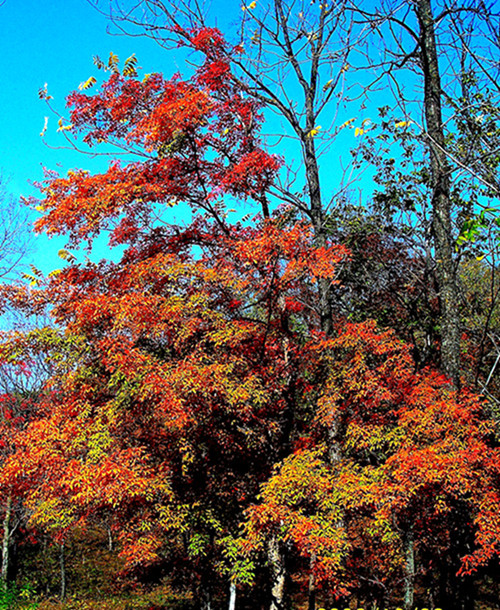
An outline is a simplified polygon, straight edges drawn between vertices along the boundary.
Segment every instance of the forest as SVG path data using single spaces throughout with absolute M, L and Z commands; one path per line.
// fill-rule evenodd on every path
M 0 310 L 6 320 L 0 333 L 0 608 L 152 610 L 500 610 L 500 105 L 500 5 L 482 0 L 256 0 L 238 5 L 236 21 L 222 30 L 224 3 L 195 0 L 88 0 L 123 35 L 148 37 L 165 48 L 165 72 L 144 74 L 136 57 L 94 57 L 93 70 L 61 105 L 46 86 L 39 88 L 40 105 L 57 121 L 57 141 L 81 154 L 81 168 L 60 172 L 48 167 L 21 205 L 37 215 L 33 231 L 66 239 L 58 268 L 45 275 L 35 264 L 17 276 L 25 248 L 13 222 L 1 222 Z M 83 169 L 93 155 L 103 155 L 102 172 Z M 11 218 L 25 224 L 26 214 L 11 201 Z

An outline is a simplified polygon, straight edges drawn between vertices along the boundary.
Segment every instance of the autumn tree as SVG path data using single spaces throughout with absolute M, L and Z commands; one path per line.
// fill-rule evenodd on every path
M 342 214 L 351 200 L 349 173 L 332 185 L 320 156 L 349 133 L 362 140 L 373 129 L 368 117 L 341 116 L 342 103 L 371 90 L 371 77 L 349 91 L 349 74 L 367 64 L 361 50 L 369 37 L 401 26 L 416 46 L 417 69 L 423 72 L 426 127 L 412 136 L 413 111 L 390 121 L 393 134 L 424 143 L 432 170 L 414 178 L 426 195 L 435 242 L 428 260 L 436 260 L 443 370 L 457 386 L 456 261 L 449 168 L 451 143 L 444 133 L 436 49 L 435 18 L 423 1 L 378 16 L 346 3 L 248 3 L 241 12 L 241 29 L 230 41 L 207 23 L 198 3 L 145 1 L 136 6 L 147 11 L 114 13 L 117 25 L 136 24 L 166 46 L 182 44 L 202 58 L 190 78 L 138 74 L 137 59 L 95 58 L 95 68 L 107 74 L 100 86 L 93 75 L 68 97 L 68 117 L 60 119 L 59 130 L 70 145 L 114 150 L 122 156 L 99 174 L 76 169 L 63 176 L 47 170 L 39 198 L 29 201 L 41 214 L 37 230 L 68 237 L 68 248 L 59 253 L 67 264 L 44 279 L 36 269 L 28 286 L 5 289 L 3 298 L 26 312 L 50 311 L 56 327 L 5 339 L 4 358 L 38 349 L 54 369 L 39 398 L 39 416 L 21 431 L 1 470 L 2 486 L 13 485 L 31 512 L 31 522 L 49 531 L 62 546 L 71 529 L 101 522 L 112 531 L 130 573 L 157 576 L 167 571 L 180 583 L 188 581 L 204 609 L 219 595 L 246 594 L 279 610 L 287 606 L 293 577 L 307 592 L 312 610 L 318 596 L 342 598 L 350 594 L 375 604 L 403 598 L 408 609 L 425 584 L 441 603 L 471 605 L 466 596 L 449 597 L 458 569 L 464 577 L 496 563 L 498 554 L 498 457 L 491 422 L 477 397 L 455 393 L 446 378 L 429 369 L 417 370 L 409 349 L 392 330 L 380 331 L 370 315 L 389 325 L 383 302 L 397 315 L 407 306 L 393 294 L 398 288 L 411 298 L 413 270 L 426 281 L 427 261 L 398 236 L 350 231 Z M 270 108 L 281 118 L 280 137 L 291 138 L 300 162 L 295 167 L 265 149 L 260 132 L 263 115 Z M 92 242 L 104 232 L 125 251 L 113 261 L 81 261 L 67 250 Z M 367 292 L 379 300 L 364 311 L 362 286 L 372 270 L 377 279 Z M 401 49 L 387 50 L 392 62 L 383 62 L 380 79 L 397 67 Z M 242 203 L 253 212 L 238 222 L 232 208 Z M 392 172 L 389 157 L 379 172 L 381 184 Z M 439 583 L 432 581 L 431 566 L 438 564 L 444 575 Z M 369 151 L 361 149 L 353 164 L 362 167 Z M 400 209 L 406 200 L 396 188 L 393 204 Z M 185 223 L 173 220 L 175 212 L 185 214 Z M 40 96 L 51 104 L 49 93 L 42 88 Z M 328 128 L 323 117 L 336 115 Z
M 447 388 L 446 378 L 429 371 L 415 374 L 408 348 L 400 343 L 392 332 L 379 333 L 372 323 L 344 325 L 322 356 L 333 360 L 329 368 L 330 376 L 321 389 L 320 408 L 311 426 L 328 426 L 330 418 L 337 417 L 344 431 L 342 459 L 336 468 L 329 467 L 328 446 L 314 445 L 299 449 L 285 459 L 262 487 L 260 502 L 247 511 L 247 537 L 251 548 L 260 549 L 269 531 L 277 527 L 284 539 L 304 558 L 315 556 L 316 587 L 335 590 L 338 595 L 356 592 L 357 599 L 383 606 L 404 602 L 405 608 L 433 604 L 467 608 L 473 606 L 474 592 L 472 575 L 480 566 L 487 567 L 497 552 L 499 522 L 496 513 L 499 496 L 496 481 L 498 470 L 498 449 L 490 443 L 495 423 L 486 419 L 484 408 L 476 397 L 465 393 L 459 397 Z M 416 592 L 417 583 L 426 583 L 431 598 Z M 339 515 L 343 515 L 344 527 L 339 528 Z M 301 579 L 307 578 L 307 572 L 302 568 Z M 449 588 L 449 579 L 453 581 L 454 589 Z
M 16 450 L 4 461 L 0 482 L 14 487 L 29 509 L 32 523 L 52 533 L 62 546 L 71 529 L 101 522 L 111 529 L 129 570 L 153 576 L 167 570 L 178 583 L 189 581 L 204 609 L 217 594 L 260 596 L 273 608 L 285 607 L 294 570 L 308 592 L 311 609 L 318 595 L 383 601 L 404 596 L 409 608 L 418 582 L 417 571 L 437 560 L 465 574 L 496 560 L 498 540 L 496 451 L 489 436 L 493 427 L 476 397 L 458 396 L 432 371 L 416 372 L 409 350 L 392 331 L 381 332 L 373 321 L 349 321 L 342 309 L 333 310 L 325 332 L 322 285 L 333 295 L 352 254 L 335 240 L 331 226 L 319 244 L 314 224 L 298 218 L 293 205 L 272 210 L 268 200 L 282 160 L 264 150 L 259 139 L 259 106 L 232 77 L 219 30 L 205 29 L 195 31 L 192 42 L 211 56 L 189 80 L 152 74 L 140 79 L 133 56 L 120 68 L 116 55 L 95 64 L 110 74 L 97 89 L 91 79 L 68 97 L 69 113 L 63 132 L 71 142 L 114 145 L 129 155 L 97 175 L 76 169 L 63 176 L 47 171 L 40 198 L 30 201 L 41 213 L 37 229 L 67 236 L 71 248 L 109 231 L 111 245 L 125 246 L 117 261 L 81 262 L 66 249 L 59 252 L 66 265 L 30 286 L 6 288 L 3 298 L 29 313 L 49 309 L 56 327 L 13 336 L 4 342 L 4 358 L 39 350 L 54 369 L 38 400 L 38 416 L 16 437 Z M 457 506 L 466 506 L 466 516 L 460 523 L 471 546 L 447 562 Z M 250 224 L 230 220 L 235 200 L 254 204 L 259 211 Z M 187 204 L 193 217 L 184 226 L 171 220 L 171 212 Z M 250 585 L 258 578 L 267 582 L 260 593 Z M 480 501 L 487 492 L 491 510 Z M 421 462 L 434 464 L 426 475 Z M 363 571 L 359 557 L 367 557 Z
M 384 103 L 394 108 L 395 122 L 418 125 L 414 136 L 419 145 L 416 155 L 425 157 L 431 169 L 427 182 L 428 229 L 424 246 L 435 270 L 441 316 L 440 330 L 442 367 L 455 385 L 459 385 L 461 324 L 459 280 L 455 241 L 465 228 L 463 209 L 473 216 L 478 213 L 478 198 L 472 194 L 479 183 L 495 197 L 499 194 L 495 160 L 495 127 L 490 124 L 491 113 L 476 95 L 487 86 L 490 96 L 498 95 L 496 19 L 495 8 L 478 1 L 451 6 L 427 1 L 405 5 L 391 2 L 369 3 L 332 3 L 274 2 L 241 4 L 240 26 L 229 34 L 224 52 L 231 61 L 234 78 L 279 118 L 279 130 L 289 143 L 295 139 L 303 167 L 288 166 L 288 172 L 274 192 L 310 218 L 320 242 L 330 213 L 341 207 L 341 201 L 349 191 L 353 174 L 349 170 L 334 184 L 323 175 L 335 162 L 331 154 L 325 157 L 335 141 L 345 143 L 344 130 L 350 125 L 360 137 L 372 128 L 376 113 L 369 99 L 380 88 L 384 87 Z M 146 34 L 168 49 L 179 43 L 192 49 L 192 31 L 210 25 L 210 15 L 196 2 L 171 3 L 148 0 L 132 6 L 118 0 L 110 3 L 110 17 L 120 31 Z M 469 146 L 456 147 L 450 140 L 450 133 L 461 130 L 469 140 Z M 325 320 L 330 319 L 331 297 L 323 286 Z M 449 67 L 444 74 L 437 55 L 446 60 Z M 490 127 L 478 131 L 481 116 Z M 104 2 L 92 3 L 106 14 Z M 358 118 L 360 105 L 364 112 L 365 119 Z M 487 206 L 487 199 L 481 199 L 479 205 Z M 350 166 L 344 155 L 343 168 Z
M 227 78 L 223 63 L 206 65 L 190 82 L 150 75 L 139 81 L 131 58 L 120 73 L 113 55 L 106 66 L 112 74 L 96 95 L 77 92 L 70 97 L 72 130 L 83 130 L 85 142 L 107 141 L 144 155 L 124 166 L 113 162 L 105 173 L 93 176 L 79 170 L 61 178 L 49 173 L 42 189 L 45 198 L 32 204 L 46 212 L 37 225 L 50 233 L 67 233 L 72 244 L 91 239 L 106 228 L 111 229 L 110 243 L 128 245 L 121 262 L 77 265 L 65 250 L 61 254 L 71 265 L 47 278 L 47 287 L 9 295 L 33 307 L 49 305 L 56 324 L 65 329 L 63 344 L 47 345 L 49 356 L 60 362 L 40 401 L 41 419 L 29 426 L 17 452 L 4 471 L 7 480 L 20 470 L 28 487 L 26 502 L 32 512 L 32 522 L 53 530 L 63 541 L 66 530 L 96 514 L 108 515 L 119 534 L 129 566 L 152 565 L 165 560 L 164 539 L 175 535 L 179 552 L 208 605 L 218 562 L 224 574 L 224 549 L 237 534 L 242 506 L 256 494 L 259 481 L 289 450 L 295 424 L 296 368 L 300 360 L 289 340 L 294 332 L 288 316 L 308 306 L 307 324 L 314 328 L 319 309 L 316 284 L 324 279 L 334 282 L 337 266 L 347 252 L 341 247 L 317 246 L 307 225 L 269 218 L 265 197 L 280 161 L 260 148 L 256 135 L 258 110 Z M 253 198 L 262 209 L 262 218 L 252 229 L 229 223 L 226 197 Z M 178 202 L 188 203 L 196 216 L 187 228 L 158 224 L 157 217 Z M 198 45 L 220 45 L 218 31 L 198 32 Z
M 270 192 L 274 198 L 295 208 L 312 223 L 318 245 L 323 246 L 327 237 L 326 219 L 350 181 L 347 173 L 343 184 L 334 186 L 334 193 L 325 194 L 321 187 L 319 159 L 320 150 L 332 144 L 322 141 L 323 132 L 333 135 L 341 131 L 333 119 L 324 119 L 332 125 L 321 127 L 320 123 L 329 105 L 342 95 L 350 55 L 357 42 L 345 1 L 337 5 L 319 7 L 302 2 L 291 7 L 286 3 L 278 1 L 262 8 L 255 3 L 242 6 L 241 30 L 230 41 L 221 39 L 218 47 L 199 44 L 197 33 L 208 27 L 202 7 L 198 3 L 183 2 L 176 6 L 161 2 L 147 2 L 138 8 L 137 14 L 119 5 L 113 11 L 113 18 L 118 27 L 139 26 L 162 45 L 169 47 L 180 44 L 201 53 L 203 65 L 215 65 L 222 60 L 231 66 L 231 79 L 243 91 L 263 107 L 271 109 L 277 115 L 283 137 L 290 139 L 301 161 L 295 166 L 288 166 L 283 178 L 273 184 Z M 328 283 L 320 282 L 322 327 L 327 334 L 331 332 L 331 306 Z M 300 104 L 293 99 L 300 96 Z

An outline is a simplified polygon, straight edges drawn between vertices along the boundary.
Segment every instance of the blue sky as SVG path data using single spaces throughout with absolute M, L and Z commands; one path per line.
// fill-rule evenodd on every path
M 53 168 L 58 162 L 66 169 L 82 162 L 81 158 L 60 150 L 51 150 L 44 145 L 40 135 L 47 110 L 38 96 L 38 90 L 46 81 L 57 108 L 63 108 L 66 94 L 77 88 L 78 84 L 96 71 L 92 62 L 93 55 L 108 56 L 111 50 L 123 59 L 135 52 L 146 71 L 160 70 L 166 54 L 150 40 L 110 36 L 106 31 L 108 22 L 84 0 L 7 0 L 0 8 L 0 52 L 4 89 L 1 97 L 0 164 L 5 174 L 11 177 L 11 190 L 17 195 L 32 192 L 27 181 L 42 178 L 41 165 Z M 52 117 L 47 134 L 49 142 L 56 143 L 58 139 L 54 135 L 57 125 Z

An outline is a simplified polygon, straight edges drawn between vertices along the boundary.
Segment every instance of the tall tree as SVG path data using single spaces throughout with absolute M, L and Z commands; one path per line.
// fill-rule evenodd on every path
M 49 305 L 55 322 L 63 327 L 70 350 L 62 360 L 40 405 L 45 417 L 30 426 L 6 472 L 6 480 L 21 468 L 30 485 L 26 500 L 32 511 L 32 521 L 57 532 L 63 542 L 65 531 L 92 514 L 112 512 L 129 565 L 138 566 L 170 559 L 164 548 L 166 533 L 176 536 L 178 547 L 187 546 L 183 558 L 208 607 L 221 549 L 237 535 L 242 505 L 257 493 L 257 485 L 290 450 L 295 427 L 297 367 L 301 359 L 290 317 L 304 309 L 301 300 L 312 308 L 303 321 L 315 329 L 319 281 L 335 281 L 336 268 L 346 253 L 344 247 L 318 246 L 305 223 L 288 223 L 286 214 L 271 220 L 264 200 L 280 161 L 259 147 L 257 107 L 231 81 L 224 59 L 207 62 L 190 81 L 166 80 L 156 73 L 139 80 L 130 58 L 120 72 L 114 55 L 105 66 L 112 74 L 95 95 L 77 92 L 70 96 L 72 126 L 90 143 L 105 140 L 140 156 L 124 167 L 114 161 L 104 174 L 92 175 L 80 170 L 62 178 L 48 173 L 41 200 L 32 203 L 45 211 L 37 226 L 51 233 L 67 233 L 72 243 L 89 240 L 109 227 L 112 243 L 128 246 L 120 262 L 78 265 L 66 250 L 60 254 L 71 266 L 49 277 L 46 290 L 11 292 L 11 298 Z M 261 207 L 263 219 L 250 229 L 228 221 L 227 198 L 253 198 Z M 158 224 L 175 204 L 188 203 L 196 217 L 187 228 Z M 222 41 L 216 30 L 197 31 L 196 45 L 218 48 Z M 63 346 L 55 339 L 54 350 Z
M 270 2 L 242 4 L 240 26 L 222 50 L 233 66 L 233 75 L 248 92 L 279 117 L 284 137 L 297 140 L 303 168 L 291 168 L 275 194 L 291 204 L 311 219 L 319 244 L 327 231 L 327 218 L 347 193 L 350 185 L 349 179 L 332 184 L 323 174 L 335 161 L 330 154 L 325 161 L 324 154 L 342 134 L 346 125 L 355 126 L 341 109 L 354 99 L 372 108 L 367 96 L 384 82 L 390 86 L 384 90 L 385 102 L 419 123 L 416 117 L 421 107 L 424 121 L 420 139 L 430 163 L 431 173 L 429 185 L 431 267 L 435 265 L 440 309 L 441 365 L 453 384 L 458 387 L 460 375 L 461 304 L 455 243 L 465 221 L 460 209 L 468 197 L 463 188 L 454 188 L 458 173 L 468 174 L 467 193 L 476 180 L 498 192 L 496 173 L 492 172 L 491 160 L 495 155 L 490 135 L 485 138 L 479 154 L 470 154 L 470 148 L 459 154 L 449 141 L 449 128 L 468 117 L 471 125 L 471 106 L 465 83 L 467 74 L 474 74 L 478 80 L 494 89 L 498 67 L 495 57 L 499 42 L 495 33 L 498 16 L 492 7 L 476 1 L 450 5 L 436 2 L 434 8 L 429 0 L 407 4 L 381 1 L 376 7 L 371 3 L 324 3 L 274 0 Z M 202 4 L 186 0 L 180 3 L 148 0 L 131 7 L 127 3 L 115 0 L 111 15 L 115 25 L 122 30 L 147 35 L 166 47 L 180 43 L 194 49 L 193 32 L 209 23 Z M 332 297 L 327 283 L 321 285 L 323 330 L 331 334 Z M 365 132 L 370 122 L 358 119 L 357 135 Z M 445 83 L 438 56 L 447 63 Z M 454 112 L 443 115 L 443 99 Z M 422 93 L 413 94 L 420 78 L 423 84 Z M 199 48 L 210 61 L 210 51 Z M 319 123 L 331 123 L 322 131 Z M 372 50 L 381 49 L 378 58 Z M 357 106 L 350 115 L 360 112 Z M 105 11 L 97 0 L 95 5 Z
M 313 226 L 318 246 L 324 246 L 327 233 L 326 218 L 350 182 L 349 172 L 343 183 L 329 186 L 327 194 L 321 184 L 326 181 L 326 171 L 322 179 L 319 159 L 324 149 L 331 147 L 331 137 L 340 132 L 332 116 L 336 116 L 344 99 L 345 73 L 348 69 L 349 56 L 357 43 L 346 1 L 329 5 L 304 2 L 289 3 L 277 0 L 267 5 L 241 5 L 241 22 L 237 33 L 233 32 L 232 40 L 220 40 L 219 46 L 200 44 L 197 32 L 208 26 L 203 6 L 196 2 L 171 3 L 155 1 L 144 2 L 134 11 L 118 2 L 112 13 L 113 22 L 120 28 L 139 27 L 163 46 L 174 47 L 180 43 L 203 54 L 205 63 L 215 65 L 223 58 L 231 67 L 231 79 L 248 95 L 275 114 L 278 130 L 284 132 L 277 137 L 292 143 L 300 162 L 289 165 L 281 180 L 273 184 L 269 194 L 278 200 L 290 204 L 307 217 Z M 331 296 L 328 282 L 322 281 L 320 285 L 320 313 L 323 330 L 329 335 L 332 331 L 332 317 Z M 322 129 L 320 122 L 330 124 Z M 323 133 L 329 134 L 324 142 Z
M 381 2 L 377 12 L 361 6 L 359 11 L 365 18 L 364 23 L 372 25 L 380 42 L 371 36 L 368 43 L 381 49 L 380 60 L 374 62 L 380 70 L 385 71 L 393 92 L 394 103 L 407 121 L 422 122 L 420 137 L 430 166 L 430 176 L 420 173 L 430 191 L 430 215 L 429 224 L 440 306 L 441 367 L 457 388 L 460 382 L 461 358 L 460 340 L 462 332 L 461 313 L 463 309 L 458 273 L 460 256 L 458 237 L 474 222 L 470 218 L 488 206 L 492 196 L 497 197 L 495 171 L 486 170 L 492 157 L 490 148 L 480 143 L 481 137 L 473 136 L 477 131 L 476 113 L 481 114 L 479 100 L 475 102 L 471 93 L 480 81 L 483 86 L 491 86 L 491 76 L 498 73 L 498 63 L 495 59 L 498 49 L 498 41 L 492 33 L 499 16 L 482 2 L 444 3 L 417 0 L 407 5 Z M 456 145 L 457 133 L 468 134 L 468 146 Z M 477 193 L 478 183 L 485 189 L 481 198 Z M 422 83 L 422 93 L 415 94 L 419 79 Z M 403 202 L 405 193 L 399 193 Z M 418 116 L 421 108 L 422 120 Z
M 443 370 L 457 387 L 459 383 L 460 367 L 460 337 L 459 292 L 457 282 L 457 266 L 453 256 L 454 244 L 451 216 L 451 205 L 450 180 L 441 105 L 442 92 L 437 50 L 434 19 L 432 12 L 430 0 L 419 0 L 414 3 L 420 29 L 420 57 L 424 82 L 424 104 L 428 143 L 430 152 L 432 179 L 432 206 L 433 212 L 432 229 L 434 238 L 436 262 L 439 281 L 439 294 L 441 306 L 441 353 Z

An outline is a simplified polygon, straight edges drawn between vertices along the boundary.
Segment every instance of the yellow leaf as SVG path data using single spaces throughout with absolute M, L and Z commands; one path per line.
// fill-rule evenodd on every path
M 93 57 L 93 62 L 99 70 L 106 70 L 106 67 L 104 63 L 100 58 L 100 57 L 96 55 L 96 56 Z
M 317 126 L 308 132 L 307 137 L 314 137 L 318 134 L 321 129 L 321 126 L 319 125 Z
M 49 117 L 44 117 L 44 125 L 42 131 L 41 130 L 40 135 L 42 138 L 45 134 L 47 129 L 48 123 L 48 121 Z
M 136 66 L 130 65 L 129 66 L 125 66 L 122 73 L 124 77 L 136 77 L 137 75 L 137 71 L 135 67 Z
M 25 279 L 30 280 L 29 285 L 30 286 L 38 286 L 40 283 L 40 279 L 31 274 L 25 273 L 23 273 L 22 276 Z
M 242 10 L 251 10 L 255 8 L 257 4 L 258 3 L 254 0 L 254 1 L 250 3 L 247 7 L 242 7 Z
M 38 95 L 40 99 L 49 100 L 53 99 L 53 97 L 52 96 L 48 94 L 47 89 L 48 86 L 46 82 L 43 87 L 38 90 Z
M 356 127 L 355 130 L 355 134 L 354 132 L 355 137 L 360 136 L 364 133 L 364 129 L 360 128 L 361 127 Z
M 397 122 L 395 125 L 396 128 L 402 128 L 410 125 L 411 123 L 411 121 L 399 121 L 401 122 Z
M 136 55 L 134 53 L 125 60 L 124 65 L 125 67 L 129 65 L 136 65 L 138 60 L 137 59 Z
M 62 116 L 58 121 L 58 128 L 57 130 L 58 132 L 71 130 L 73 128 L 73 124 L 63 125 L 63 122 L 64 120 Z
M 119 59 L 117 55 L 111 52 L 110 53 L 110 54 L 108 62 L 108 69 L 115 73 L 118 73 L 119 71 L 118 67 Z
M 96 78 L 92 76 L 90 76 L 87 80 L 81 83 L 78 87 L 81 90 L 85 90 L 91 88 L 96 82 Z
M 340 130 L 346 127 L 352 127 L 352 123 L 357 119 L 355 118 L 351 118 L 343 123 L 338 129 Z
M 61 259 L 66 260 L 71 263 L 75 261 L 76 257 L 65 249 L 61 249 L 58 251 L 58 255 Z
M 36 265 L 30 264 L 30 267 L 34 275 L 38 277 L 43 277 L 43 276 L 42 272 L 35 266 Z

